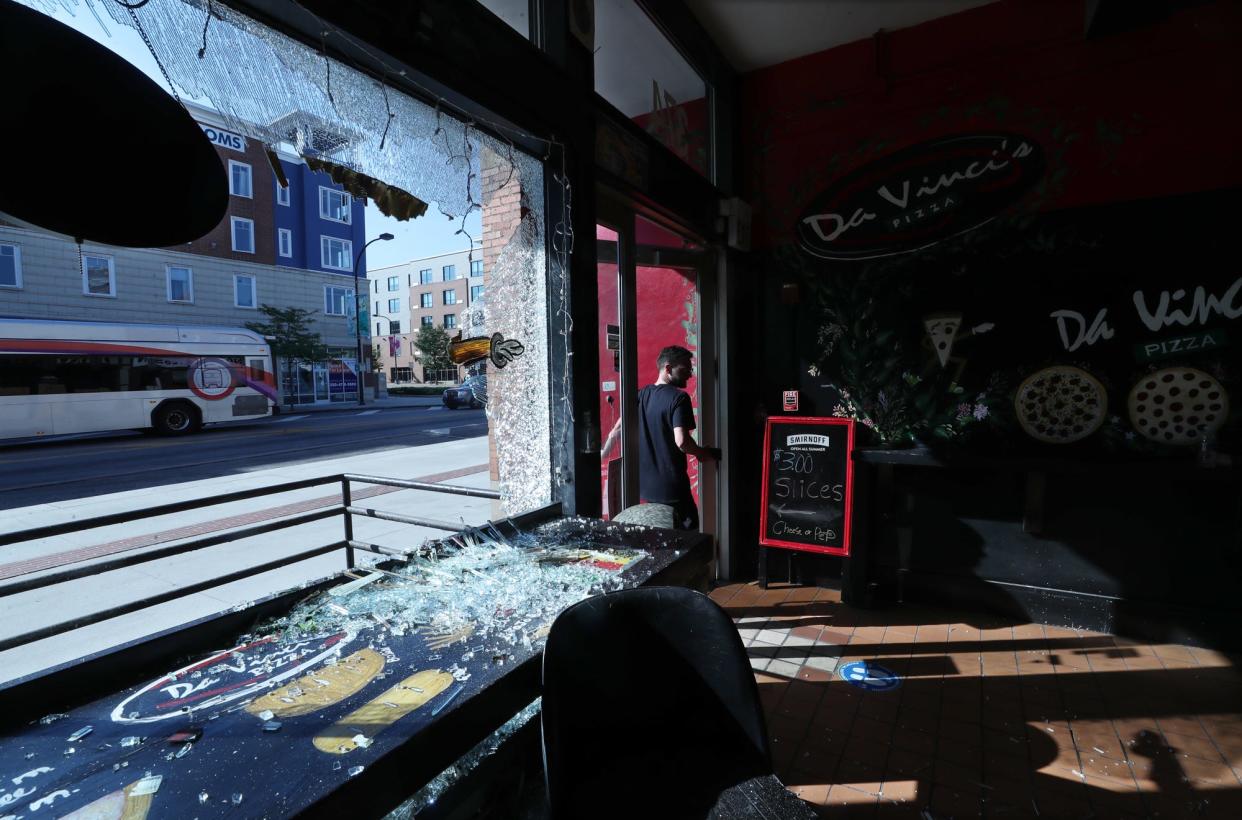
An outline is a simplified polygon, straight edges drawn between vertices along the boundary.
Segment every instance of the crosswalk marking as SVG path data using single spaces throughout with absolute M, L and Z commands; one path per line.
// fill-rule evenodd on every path
M 306 418 L 306 415 L 295 415 L 293 416 L 288 416 L 276 418 L 273 423 L 289 422 Z
M 356 415 L 361 416 L 365 416 L 381 412 L 377 409 L 373 409 L 371 410 L 363 411 L 356 414 Z

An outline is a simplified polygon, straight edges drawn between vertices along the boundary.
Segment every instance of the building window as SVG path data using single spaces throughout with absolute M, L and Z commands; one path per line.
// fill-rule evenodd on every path
M 421 327 L 429 327 L 433 325 L 434 321 L 432 316 L 421 316 Z
M 433 274 L 432 269 L 421 269 L 419 272 L 420 280 L 420 284 L 423 285 L 431 284 L 433 280 L 432 278 Z
M 432 308 L 434 305 L 433 294 L 429 292 L 420 294 L 420 306 L 423 308 Z
M 380 302 L 376 301 L 374 304 L 374 310 L 373 312 L 377 315 L 381 313 Z
M 278 241 L 279 255 L 283 257 L 292 257 L 292 233 L 291 229 L 286 229 L 282 228 L 278 230 Z
M 442 267 L 443 281 L 451 281 L 456 279 L 456 270 L 455 265 L 446 265 Z
M 282 186 L 278 180 L 276 180 L 276 200 L 278 205 L 285 206 L 290 206 L 290 186 Z
M 407 287 L 411 287 L 412 285 L 412 274 L 407 274 Z
M 321 236 L 321 263 L 323 268 L 336 270 L 347 271 L 352 271 L 352 241 L 326 236 Z
M 254 224 L 253 220 L 237 217 L 230 217 L 232 229 L 232 250 L 238 252 L 255 254 L 254 237 Z
M 168 302 L 193 303 L 192 270 L 187 267 L 168 265 L 166 269 L 167 291 Z
M 0 287 L 9 288 L 22 288 L 21 256 L 20 248 L 17 244 L 0 243 Z
M 476 285 L 470 287 L 470 300 L 471 304 L 478 301 L 483 296 L 484 286 L 482 285 Z
M 470 277 L 479 277 L 483 276 L 483 260 L 472 260 L 470 263 Z
M 256 280 L 255 276 L 235 274 L 234 276 L 235 307 L 251 309 L 257 309 Z
M 394 292 L 399 290 L 399 276 L 392 276 L 388 278 L 387 282 L 388 292 Z
M 391 313 L 400 312 L 400 298 L 394 299 L 388 299 L 388 310 L 387 312 Z
M 351 223 L 351 195 L 342 191 L 320 186 L 320 217 L 324 219 L 349 224 Z
M 326 315 L 335 316 L 345 316 L 353 297 L 353 293 L 351 289 L 333 286 L 324 286 L 324 311 Z
M 443 317 L 443 327 L 447 329 L 452 329 L 456 327 L 456 314 L 445 314 Z
M 251 165 L 233 160 L 229 160 L 230 182 L 230 194 L 236 196 L 247 198 L 253 198 Z
M 114 264 L 111 256 L 104 256 L 84 255 L 82 259 L 83 271 L 83 294 L 91 296 L 116 297 Z
M 452 305 L 457 303 L 457 296 L 456 291 L 452 289 L 442 291 L 443 305 Z

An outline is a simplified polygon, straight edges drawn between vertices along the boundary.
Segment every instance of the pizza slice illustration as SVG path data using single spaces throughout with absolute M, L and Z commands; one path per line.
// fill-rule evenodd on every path
M 924 318 L 925 329 L 942 368 L 947 366 L 955 339 L 962 323 L 962 314 L 941 314 L 931 315 Z

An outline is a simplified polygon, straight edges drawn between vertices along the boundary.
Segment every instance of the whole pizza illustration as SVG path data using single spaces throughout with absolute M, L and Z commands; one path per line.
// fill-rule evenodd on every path
M 1052 366 L 1038 371 L 1027 378 L 1019 387 L 1015 396 L 1015 408 L 1018 421 L 1027 434 L 1040 441 L 1053 444 L 1065 444 L 1080 440 L 1094 433 L 1105 420 L 1107 408 L 1107 394 L 1102 384 L 1087 371 L 1072 366 Z
M 1204 371 L 1187 367 L 1170 367 L 1152 373 L 1139 380 L 1131 390 L 1128 402 L 1130 420 L 1136 431 L 1151 440 L 1172 445 L 1196 444 L 1204 435 L 1214 432 L 1222 426 L 1229 412 L 1228 394 L 1218 380 Z

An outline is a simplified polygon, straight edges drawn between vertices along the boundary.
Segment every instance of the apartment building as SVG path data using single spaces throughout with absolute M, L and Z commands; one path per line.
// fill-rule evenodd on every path
M 326 360 L 289 367 L 278 361 L 283 403 L 298 404 L 352 400 L 357 394 L 353 286 L 354 249 L 362 247 L 366 207 L 324 174 L 312 171 L 292 153 L 277 155 L 288 186 L 281 185 L 262 143 L 227 129 L 211 109 L 188 106 L 204 132 L 212 142 L 228 175 L 230 195 L 226 214 L 212 232 L 177 247 L 136 249 L 85 242 L 79 246 L 70 238 L 0 217 L 0 315 L 29 318 L 242 326 L 265 320 L 261 305 L 313 311 L 310 324 L 329 348 Z
M 463 313 L 481 305 L 485 293 L 486 275 L 482 250 L 476 247 L 473 251 L 463 250 L 415 259 L 392 266 L 374 269 L 368 273 L 368 291 L 370 295 L 375 349 L 378 353 L 377 364 L 387 376 L 390 384 L 426 381 L 426 376 L 414 342 L 420 328 L 433 325 L 445 328 L 453 336 L 465 323 Z

